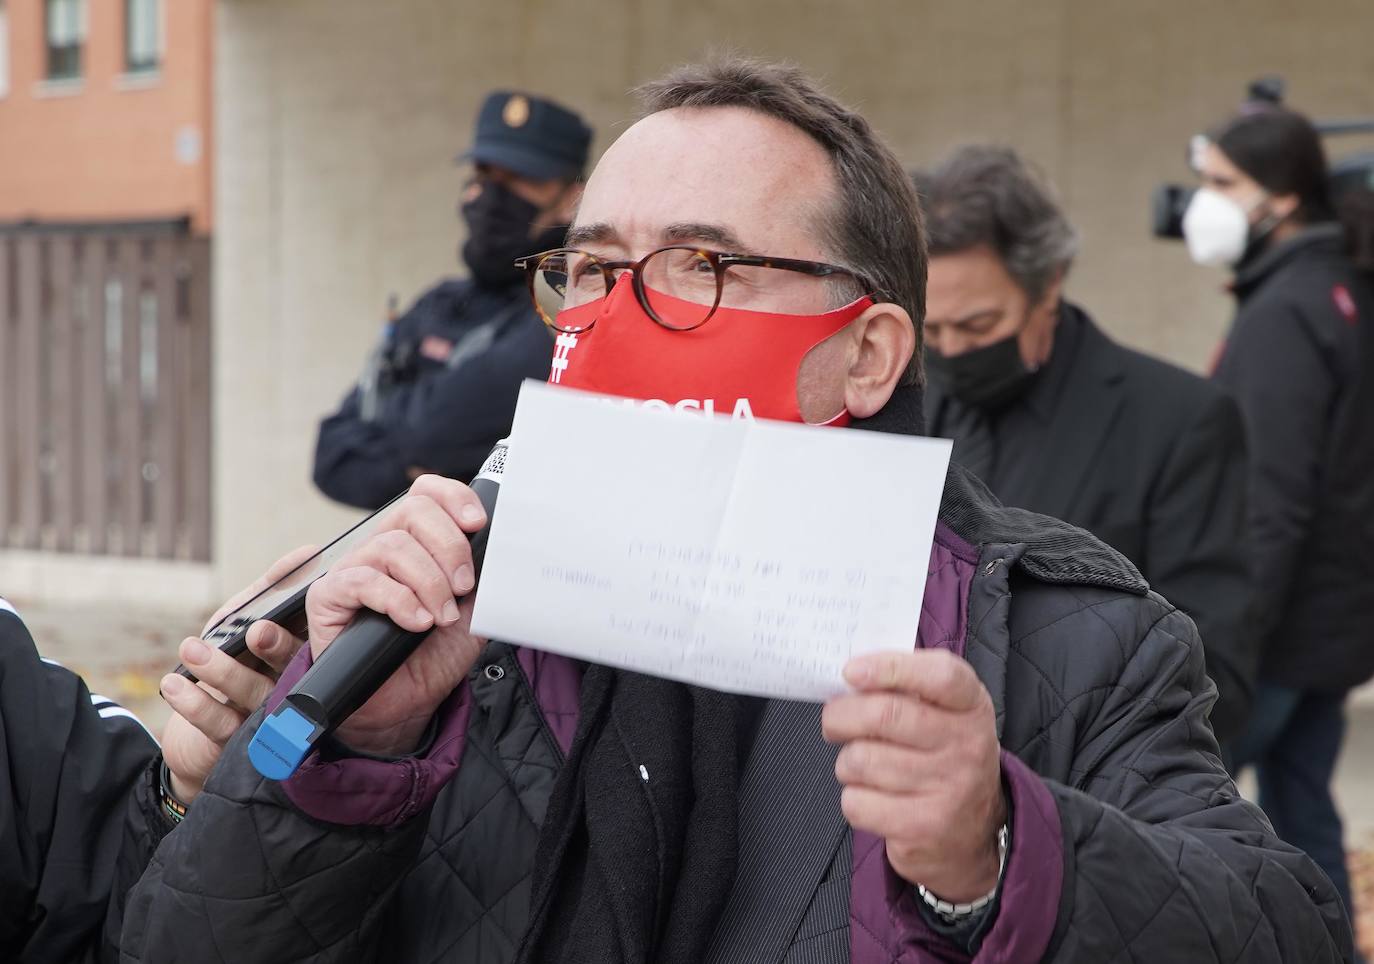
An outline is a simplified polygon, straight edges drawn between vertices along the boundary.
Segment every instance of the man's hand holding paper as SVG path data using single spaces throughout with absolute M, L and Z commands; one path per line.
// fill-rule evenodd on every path
M 820 701 L 845 690 L 842 669 L 852 656 L 879 650 L 910 650 L 914 645 L 934 527 L 949 456 L 949 443 L 939 440 L 652 411 L 590 395 L 528 383 L 522 394 L 474 616 L 475 634 L 740 694 Z

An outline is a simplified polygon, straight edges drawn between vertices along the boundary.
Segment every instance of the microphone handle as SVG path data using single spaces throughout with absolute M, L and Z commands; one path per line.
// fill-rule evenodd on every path
M 369 609 L 361 609 L 285 698 L 285 702 L 322 727 L 321 736 L 333 730 L 361 706 L 404 662 L 432 630 L 410 632 L 402 629 L 384 615 Z
M 262 722 L 249 747 L 250 760 L 262 775 L 279 780 L 291 776 L 316 743 L 329 734 L 361 706 L 385 683 L 434 629 L 412 632 L 402 629 L 384 615 L 365 608 L 359 611 L 289 692 L 280 706 Z M 470 486 L 486 510 L 487 524 L 469 538 L 475 574 L 479 579 L 489 531 L 495 511 L 500 482 L 480 475 Z

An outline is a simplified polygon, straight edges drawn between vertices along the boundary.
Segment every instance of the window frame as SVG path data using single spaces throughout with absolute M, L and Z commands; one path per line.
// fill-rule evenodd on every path
M 161 73 L 165 56 L 165 36 L 164 21 L 167 5 L 161 0 L 123 0 L 123 66 L 124 76 L 130 78 L 152 77 Z M 151 60 L 134 61 L 134 9 L 141 2 L 151 6 L 153 39 Z
M 10 91 L 11 49 L 9 30 L 9 21 L 8 0 L 0 0 L 0 99 L 4 99 Z
M 43 21 L 44 69 L 44 81 L 55 84 L 68 84 L 79 83 L 84 80 L 85 58 L 85 48 L 87 36 L 87 0 L 44 0 L 42 5 Z M 75 17 L 73 42 L 59 46 L 55 45 L 52 27 L 54 6 L 59 5 L 72 8 Z M 59 58 L 67 56 L 72 62 L 57 70 Z

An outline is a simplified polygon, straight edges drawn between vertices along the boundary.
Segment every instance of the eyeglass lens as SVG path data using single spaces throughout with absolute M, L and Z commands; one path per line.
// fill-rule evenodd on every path
M 715 308 L 719 295 L 717 272 L 710 259 L 701 252 L 686 248 L 669 248 L 653 253 L 642 265 L 642 288 L 649 308 L 660 324 L 677 329 L 695 328 L 704 322 Z M 538 264 L 533 277 L 534 298 L 545 322 L 558 330 L 584 330 L 586 326 L 560 323 L 559 314 L 606 296 L 613 281 L 608 270 L 594 257 L 577 251 L 558 251 L 545 256 Z

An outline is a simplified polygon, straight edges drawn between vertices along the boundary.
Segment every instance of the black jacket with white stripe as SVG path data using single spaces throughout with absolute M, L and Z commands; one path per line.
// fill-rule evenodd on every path
M 150 775 L 159 748 L 150 733 L 126 710 L 104 697 L 91 694 L 79 676 L 57 664 L 40 658 L 32 637 L 12 607 L 0 599 L 0 960 L 22 964 L 107 961 L 114 954 L 125 893 L 143 870 L 138 856 L 157 844 L 148 834 L 151 794 Z

